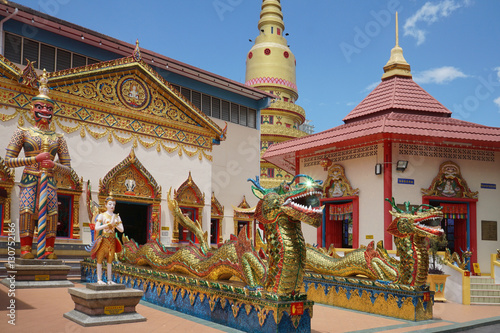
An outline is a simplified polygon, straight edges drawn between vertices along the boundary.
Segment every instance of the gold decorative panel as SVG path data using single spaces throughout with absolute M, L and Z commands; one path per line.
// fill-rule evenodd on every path
M 137 158 L 133 149 L 132 149 L 129 155 L 121 162 L 107 173 L 104 178 L 99 180 L 99 203 L 101 207 L 104 207 L 106 197 L 112 192 L 115 199 L 126 202 L 139 203 L 147 204 L 151 210 L 151 215 L 147 222 L 149 226 L 148 236 L 148 240 L 155 239 L 159 239 L 160 231 L 161 193 L 161 188 L 153 177 Z
M 224 131 L 207 116 L 188 101 L 148 65 L 141 61 L 137 61 L 132 57 L 124 58 L 56 72 L 48 74 L 52 97 L 55 101 L 53 126 L 57 125 L 63 131 L 67 133 L 79 132 L 82 137 L 89 135 L 96 139 L 107 137 L 109 144 L 115 140 L 122 144 L 133 142 L 134 148 L 140 144 L 147 149 L 155 147 L 158 152 L 176 153 L 180 156 L 185 154 L 191 157 L 196 156 L 200 159 L 212 160 L 211 152 L 213 141 L 225 140 Z M 22 126 L 26 122 L 33 123 L 29 108 L 29 102 L 37 91 L 18 82 L 21 71 L 7 60 L 0 56 L 0 70 L 5 76 L 0 78 L 2 89 L 0 96 L 0 104 L 6 106 L 6 110 L 0 110 L 0 120 L 9 121 L 18 118 L 18 124 Z
M 197 219 L 200 225 L 202 225 L 202 212 L 204 205 L 205 200 L 205 196 L 193 180 L 190 171 L 187 180 L 176 190 L 174 190 L 174 197 L 177 201 L 180 208 L 192 208 L 196 210 Z M 172 237 L 172 243 L 179 243 L 179 223 L 176 217 L 174 217 L 174 223 Z M 192 218 L 194 221 L 194 217 L 189 217 Z
M 464 178 L 462 177 L 459 165 L 452 161 L 446 161 L 440 165 L 438 174 L 434 179 L 428 189 L 421 189 L 422 195 L 455 198 L 471 198 L 476 199 L 479 192 L 472 192 L 469 188 Z
M 4 158 L 0 157 L 0 203 L 3 207 L 2 214 L 0 221 L 3 221 L 3 225 L 0 225 L 0 233 L 3 235 L 8 235 L 9 224 L 11 223 L 11 199 L 12 189 L 14 185 L 14 170 L 7 167 L 4 162 Z

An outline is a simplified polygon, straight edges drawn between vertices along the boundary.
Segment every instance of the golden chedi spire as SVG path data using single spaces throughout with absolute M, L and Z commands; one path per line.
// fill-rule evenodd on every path
M 382 80 L 395 76 L 399 76 L 412 77 L 411 73 L 410 66 L 404 58 L 402 49 L 399 45 L 398 20 L 398 14 L 396 11 L 396 43 L 395 47 L 391 51 L 391 55 L 389 60 L 383 68 L 384 69 L 384 73 L 382 77 Z
M 261 155 L 265 152 L 271 144 L 307 135 L 298 127 L 305 122 L 305 112 L 303 108 L 296 104 L 298 97 L 298 91 L 296 83 L 296 62 L 295 57 L 288 45 L 286 37 L 281 4 L 279 0 L 263 0 L 258 24 L 259 34 L 255 39 L 255 43 L 247 54 L 246 65 L 246 77 L 245 84 L 271 93 L 276 97 L 268 107 L 261 110 Z M 291 175 L 269 163 L 261 159 L 261 167 L 260 182 L 262 186 L 267 188 L 277 186 L 284 180 L 291 181 Z
M 262 88 L 267 91 L 279 92 L 283 94 L 282 98 L 295 101 L 298 97 L 296 82 L 295 65 L 295 57 L 288 46 L 284 31 L 285 27 L 282 14 L 280 1 L 276 0 L 262 0 L 262 7 L 258 24 L 259 34 L 256 38 L 253 46 L 247 56 L 246 71 L 246 84 L 258 88 Z M 271 86 L 279 89 L 268 88 Z

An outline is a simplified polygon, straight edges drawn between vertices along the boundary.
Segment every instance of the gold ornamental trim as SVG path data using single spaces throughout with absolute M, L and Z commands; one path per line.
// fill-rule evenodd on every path
M 266 112 L 265 110 L 280 110 L 285 112 L 289 111 L 299 115 L 303 118 L 305 119 L 306 115 L 305 110 L 300 106 L 296 104 L 279 100 L 273 100 L 275 101 L 271 102 L 270 106 L 262 111 Z
M 291 138 L 298 138 L 303 137 L 308 135 L 307 133 L 297 129 L 291 128 L 287 128 L 286 126 L 280 125 L 272 125 L 262 124 L 261 127 L 261 135 L 263 139 L 266 139 L 268 135 L 269 136 L 277 136 Z

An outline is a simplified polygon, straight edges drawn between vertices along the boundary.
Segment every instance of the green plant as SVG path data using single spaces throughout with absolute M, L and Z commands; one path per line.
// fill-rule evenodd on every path
M 444 263 L 440 256 L 439 256 L 437 252 L 447 247 L 448 242 L 445 233 L 437 238 L 427 238 L 429 245 L 429 267 L 428 274 L 445 274 L 441 267 Z

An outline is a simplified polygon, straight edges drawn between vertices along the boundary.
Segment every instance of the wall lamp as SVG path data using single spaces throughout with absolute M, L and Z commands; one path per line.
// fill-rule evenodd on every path
M 406 169 L 408 165 L 408 161 L 404 160 L 398 160 L 397 163 L 377 163 L 375 166 L 375 174 L 378 175 L 382 174 L 382 165 L 385 164 L 396 164 L 396 170 L 399 171 L 404 172 Z
M 406 169 L 408 165 L 408 161 L 404 160 L 398 160 L 396 166 L 396 170 L 399 171 L 404 172 Z

